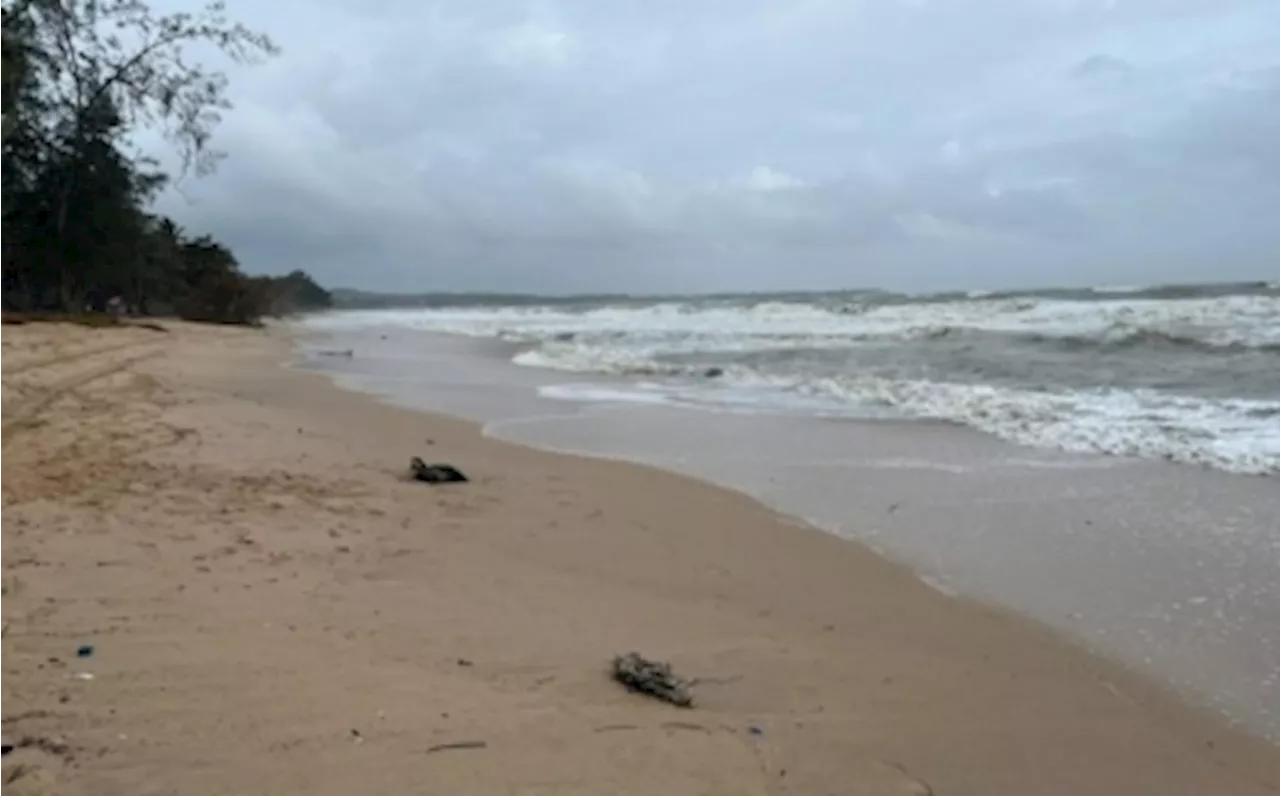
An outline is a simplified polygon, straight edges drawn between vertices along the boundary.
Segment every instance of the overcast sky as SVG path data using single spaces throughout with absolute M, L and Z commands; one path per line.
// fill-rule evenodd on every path
M 235 105 L 215 139 L 231 155 L 213 178 L 185 180 L 161 205 L 192 232 L 209 231 L 232 245 L 247 270 L 267 273 L 305 267 L 326 285 L 388 290 L 650 291 L 873 287 L 914 290 L 1059 284 L 1130 284 L 1190 280 L 1280 278 L 1280 1 L 1258 0 L 554 0 L 539 2 L 371 0 L 229 0 L 230 15 L 274 36 L 285 52 L 267 66 L 230 71 Z

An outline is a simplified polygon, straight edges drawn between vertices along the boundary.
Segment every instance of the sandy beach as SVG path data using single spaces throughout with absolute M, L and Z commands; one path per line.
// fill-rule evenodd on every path
M 286 369 L 291 343 L 282 332 L 169 325 L 170 332 L 32 324 L 3 331 L 4 677 L 4 781 L 14 794 L 348 794 L 352 793 L 923 794 L 981 796 L 1044 794 L 1263 794 L 1280 792 L 1280 750 L 1180 702 L 1163 689 L 1014 615 L 941 594 L 864 547 L 799 525 L 741 495 L 647 467 L 553 454 L 486 438 L 469 422 L 395 408 L 333 386 L 325 376 Z M 627 692 L 606 676 L 610 656 L 633 649 L 668 661 L 697 683 L 695 708 L 685 711 Z M 473 477 L 469 484 L 432 487 L 403 478 L 413 455 L 454 464 Z

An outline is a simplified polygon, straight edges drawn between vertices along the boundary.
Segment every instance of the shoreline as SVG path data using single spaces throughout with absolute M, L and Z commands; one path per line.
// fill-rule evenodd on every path
M 1263 518 L 1280 512 L 1280 497 L 1261 479 L 1160 462 L 1021 446 L 969 428 L 934 421 L 852 420 L 789 414 L 714 411 L 710 408 L 562 399 L 560 386 L 598 385 L 608 395 L 614 380 L 512 364 L 512 344 L 403 328 L 361 332 L 328 332 L 328 339 L 359 352 L 355 359 L 313 359 L 302 367 L 330 375 L 342 387 L 381 397 L 395 406 L 441 412 L 480 423 L 485 435 L 555 453 L 645 464 L 747 495 L 780 512 L 908 566 L 944 594 L 959 594 L 1027 616 L 1089 650 L 1156 679 L 1186 699 L 1273 741 L 1280 740 L 1280 687 L 1275 678 L 1280 642 L 1273 616 L 1280 589 L 1266 563 L 1274 559 L 1274 532 Z
M 780 524 L 828 536 L 866 551 L 890 566 L 901 568 L 925 587 L 942 596 L 1031 625 L 1149 685 L 1164 696 L 1220 722 L 1280 748 L 1280 739 L 1268 733 L 1274 728 L 1241 719 L 1222 707 L 1215 695 L 1186 682 L 1166 679 L 1160 670 L 1095 644 L 1092 631 L 1056 624 L 988 593 L 976 593 L 952 583 L 944 572 L 921 567 L 919 559 L 860 536 L 843 532 L 838 525 L 776 502 L 739 483 L 718 480 L 714 475 L 651 460 L 627 451 L 566 444 L 555 436 L 534 440 L 510 433 L 512 429 L 560 421 L 575 422 L 581 417 L 574 409 L 601 410 L 601 417 L 649 406 L 624 399 L 594 400 L 545 396 L 540 386 L 601 382 L 600 374 L 580 374 L 515 363 L 513 357 L 531 345 L 441 332 L 413 330 L 410 335 L 453 351 L 456 346 L 526 377 L 519 386 L 536 394 L 536 402 L 553 410 L 548 413 L 479 419 L 484 413 L 469 415 L 447 409 L 428 408 L 420 400 L 357 383 L 362 380 L 321 366 L 307 367 L 306 353 L 297 346 L 289 366 L 326 376 L 338 388 L 366 396 L 390 406 L 472 424 L 478 434 L 501 444 L 514 444 L 537 452 L 647 469 L 695 482 L 710 489 L 725 491 L 775 514 Z M 857 418 L 771 411 L 721 410 L 704 404 L 663 404 L 655 408 L 680 414 L 799 420 L 838 427 L 949 434 L 980 441 L 983 447 L 1012 450 L 1014 458 L 1034 461 L 1037 456 L 1045 458 L 1038 466 L 1068 470 L 1081 466 L 1086 469 L 1163 468 L 1167 463 L 1138 458 L 1025 446 L 953 421 L 924 418 L 876 417 Z M 1204 474 L 1212 478 L 1259 480 L 1266 476 L 1255 476 L 1173 463 L 1173 473 Z M 309 330 L 322 339 L 345 339 L 345 343 L 369 343 L 362 335 L 326 330 Z M 606 381 L 626 385 L 624 378 L 606 377 Z
M 6 732 L 66 739 L 74 760 L 26 747 L 7 759 L 48 774 L 48 793 L 192 791 L 190 771 L 202 771 L 197 792 L 517 792 L 810 793 L 864 785 L 867 793 L 1004 794 L 1262 794 L 1280 788 L 1275 748 L 1176 700 L 1165 690 L 1025 620 L 970 601 L 948 599 L 862 546 L 792 522 L 744 494 L 645 466 L 552 453 L 486 438 L 467 420 L 403 409 L 282 364 L 291 354 L 280 335 L 177 327 L 149 360 L 127 360 L 128 348 L 78 359 L 91 382 L 63 372 L 5 370 L 6 400 L 55 389 L 35 427 L 14 438 L 6 427 L 6 686 Z M 603 675 L 608 657 L 631 647 L 672 660 L 679 671 L 708 679 L 692 712 L 676 711 L 622 691 Z M 401 481 L 402 464 L 423 452 L 463 467 L 473 483 L 439 490 Z M 483 739 L 483 750 L 427 756 L 432 745 Z M 66 652 L 88 637 L 97 647 L 85 662 Z M 64 334 L 63 352 L 91 344 Z

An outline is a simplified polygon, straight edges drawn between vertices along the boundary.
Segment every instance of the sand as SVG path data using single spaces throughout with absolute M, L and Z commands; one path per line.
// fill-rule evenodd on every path
M 1260 794 L 1280 792 L 1280 750 L 1186 706 L 1161 689 L 1013 615 L 943 595 L 860 546 L 800 526 L 739 495 L 645 467 L 557 455 L 486 439 L 473 424 L 389 407 L 281 365 L 290 354 L 284 333 L 171 325 L 171 332 L 38 325 L 3 329 L 4 741 L 20 745 L 3 760 L 4 781 L 12 794 L 494 794 L 1098 794 Z M 626 692 L 606 677 L 611 655 L 633 649 L 672 661 L 678 672 L 700 679 L 690 711 Z M 411 455 L 454 463 L 474 478 L 470 484 L 434 487 L 406 481 L 402 475 Z

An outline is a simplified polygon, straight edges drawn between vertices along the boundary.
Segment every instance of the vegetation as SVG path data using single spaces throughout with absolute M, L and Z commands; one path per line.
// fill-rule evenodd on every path
M 213 171 L 223 154 L 210 147 L 212 131 L 230 105 L 225 96 L 226 77 L 187 60 L 186 52 L 194 47 L 215 47 L 238 63 L 254 63 L 278 52 L 267 37 L 228 20 L 219 2 L 198 13 L 155 14 L 142 0 L 6 0 L 3 5 L 3 228 L 3 302 L 6 310 L 71 313 L 103 310 L 114 297 L 139 314 L 175 313 L 191 320 L 251 324 L 263 315 L 328 306 L 330 295 L 300 270 L 279 279 L 244 275 L 232 251 L 207 235 L 191 237 L 170 219 L 150 212 L 153 201 L 169 180 L 153 159 L 130 151 L 129 134 L 143 126 L 162 129 L 180 157 L 182 171 L 203 175 Z

